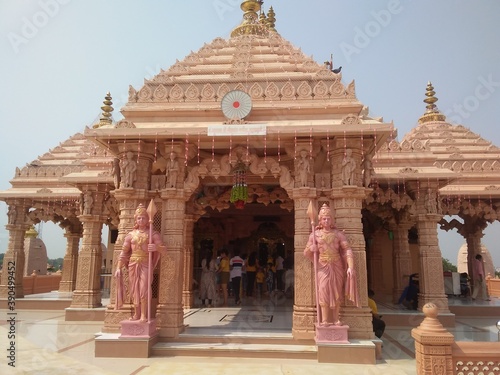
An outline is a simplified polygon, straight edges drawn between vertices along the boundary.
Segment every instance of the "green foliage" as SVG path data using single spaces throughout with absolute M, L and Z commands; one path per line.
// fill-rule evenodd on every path
M 237 201 L 241 201 L 246 202 L 248 198 L 248 188 L 246 184 L 244 185 L 237 185 L 233 186 L 231 191 L 230 202 L 233 203 Z
M 55 259 L 48 259 L 48 264 L 51 266 L 46 270 L 53 272 L 57 271 L 60 269 L 62 269 L 63 262 L 63 258 L 57 258 Z
M 446 272 L 457 272 L 457 266 L 452 264 L 448 259 L 442 258 L 443 271 Z

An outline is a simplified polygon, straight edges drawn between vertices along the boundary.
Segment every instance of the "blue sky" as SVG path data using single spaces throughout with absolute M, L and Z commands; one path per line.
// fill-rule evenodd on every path
M 217 37 L 226 37 L 242 18 L 239 0 L 136 1 L 126 0 L 42 0 L 32 1 L 0 0 L 0 120 L 2 131 L 0 139 L 0 189 L 7 189 L 17 167 L 22 167 L 77 132 L 81 132 L 99 115 L 104 95 L 110 90 L 115 104 L 115 120 L 120 118 L 118 109 L 126 103 L 129 84 L 140 89 L 144 78 L 149 78 Z M 281 35 L 319 62 L 329 60 L 332 53 L 335 66 L 342 66 L 344 84 L 355 79 L 358 99 L 370 108 L 371 115 L 394 121 L 400 140 L 416 123 L 426 107 L 423 102 L 426 84 L 430 80 L 435 88 L 439 107 L 451 122 L 464 125 L 499 147 L 500 83 L 500 3 L 496 0 L 421 0 L 417 1 L 377 0 L 362 1 L 352 0 L 268 0 L 263 4 L 266 10 L 272 5 L 276 13 L 276 28 Z M 443 256 L 455 263 L 456 252 L 464 240 L 455 233 L 440 234 L 440 244 Z M 500 267 L 499 235 L 500 224 L 487 227 L 483 241 L 493 254 L 496 266 Z M 51 233 L 60 229 L 46 224 L 41 232 L 51 257 L 64 256 L 65 241 L 53 242 Z M 7 249 L 6 204 L 0 203 L 0 253 Z

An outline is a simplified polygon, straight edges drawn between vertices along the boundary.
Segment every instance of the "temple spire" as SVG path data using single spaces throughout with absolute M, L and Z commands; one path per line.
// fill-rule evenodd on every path
M 426 97 L 423 101 L 427 104 L 425 113 L 419 118 L 419 123 L 421 124 L 429 122 L 438 121 L 445 121 L 446 117 L 441 113 L 435 104 L 439 100 L 435 96 L 435 92 L 431 82 L 428 82 L 426 89 L 426 94 L 425 92 Z
M 234 37 L 242 35 L 252 35 L 267 36 L 271 30 L 275 32 L 274 27 L 274 20 L 271 28 L 269 25 L 269 20 L 267 22 L 263 22 L 266 16 L 259 18 L 259 14 L 263 1 L 253 0 L 242 1 L 240 8 L 244 11 L 243 19 L 242 23 L 238 26 L 233 29 L 231 33 L 231 37 Z M 274 10 L 272 13 L 274 19 Z
M 104 106 L 101 106 L 102 112 L 99 122 L 92 127 L 94 128 L 98 128 L 105 125 L 111 125 L 112 123 L 112 113 L 114 109 L 112 106 L 112 97 L 110 96 L 110 92 L 107 92 L 105 99 L 103 102 Z
M 271 6 L 268 12 L 267 17 L 267 21 L 268 27 L 271 31 L 276 32 L 278 31 L 275 28 L 275 21 L 276 23 L 275 13 L 272 6 Z

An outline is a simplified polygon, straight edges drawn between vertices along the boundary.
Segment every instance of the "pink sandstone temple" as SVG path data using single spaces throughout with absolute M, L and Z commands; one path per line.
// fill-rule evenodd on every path
M 438 230 L 457 229 L 467 242 L 465 267 L 472 276 L 472 260 L 481 250 L 481 238 L 486 227 L 500 218 L 500 149 L 462 125 L 451 125 L 437 107 L 434 87 L 428 82 L 418 125 L 397 142 L 395 125 L 370 116 L 366 106 L 357 99 L 354 82 L 343 82 L 342 75 L 327 64 L 315 62 L 281 36 L 275 26 L 276 16 L 272 8 L 264 12 L 259 1 L 242 1 L 243 19 L 227 39 L 216 38 L 136 88 L 130 86 L 128 101 L 121 111 L 123 119 L 114 123 L 111 94 L 105 95 L 100 121 L 64 141 L 25 167 L 16 169 L 11 188 L 0 192 L 0 199 L 9 206 L 9 243 L 3 262 L 16 261 L 15 288 L 18 300 L 23 297 L 24 253 L 25 233 L 33 224 L 50 221 L 62 226 L 67 243 L 59 292 L 72 292 L 71 306 L 65 310 L 66 320 L 82 320 L 95 310 L 94 318 L 104 320 L 103 333 L 119 333 L 121 321 L 130 317 L 130 302 L 115 310 L 116 284 L 112 279 L 110 303 L 103 310 L 100 277 L 102 267 L 114 270 L 125 235 L 133 228 L 136 206 L 154 201 L 157 211 L 152 223 L 168 249 L 154 271 L 152 299 L 157 325 L 157 340 L 176 339 L 185 330 L 183 310 L 195 305 L 193 282 L 205 248 L 216 250 L 233 245 L 271 253 L 279 250 L 293 259 L 294 289 L 291 332 L 295 340 L 312 340 L 315 330 L 314 266 L 302 256 L 311 228 L 306 212 L 310 201 L 331 206 L 337 226 L 343 230 L 353 251 L 361 308 L 343 303 L 340 316 L 349 327 L 349 340 L 375 340 L 366 294 L 370 287 L 382 299 L 396 303 L 408 283 L 408 275 L 419 273 L 418 311 L 431 302 L 446 322 L 453 324 L 443 281 L 442 257 L 438 242 Z M 147 357 L 152 341 L 136 346 L 121 340 L 96 343 L 96 355 L 112 356 L 121 350 L 139 350 Z M 6 298 L 8 279 L 5 271 L 0 279 L 0 297 Z M 347 173 L 342 164 L 348 155 L 353 165 Z M 364 348 L 360 355 L 373 355 L 375 345 Z M 304 157 L 311 167 L 302 171 L 299 164 Z M 109 240 L 102 239 L 103 226 L 109 227 Z

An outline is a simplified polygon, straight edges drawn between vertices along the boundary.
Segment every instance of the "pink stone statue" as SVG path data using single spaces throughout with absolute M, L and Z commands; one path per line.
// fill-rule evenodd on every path
M 148 273 L 153 271 L 161 255 L 165 250 L 159 233 L 155 231 L 151 231 L 152 235 L 152 241 L 150 241 L 149 216 L 145 208 L 142 204 L 138 206 L 134 216 L 135 222 L 134 229 L 126 235 L 119 258 L 115 275 L 117 279 L 117 288 L 115 309 L 119 309 L 123 305 L 124 293 L 122 271 L 122 267 L 128 267 L 129 281 L 129 290 L 131 301 L 134 306 L 134 313 L 131 320 L 147 321 L 147 305 L 148 293 L 150 286 L 148 282 L 152 278 Z M 149 263 L 149 253 L 152 253 L 151 266 Z
M 313 262 L 316 254 L 317 256 L 317 263 L 315 267 L 316 272 L 317 294 L 316 298 L 319 303 L 320 311 L 318 315 L 318 322 L 320 325 L 327 326 L 332 324 L 338 326 L 342 325 L 339 319 L 339 312 L 341 304 L 345 298 L 351 301 L 359 308 L 359 299 L 356 284 L 356 279 L 353 264 L 353 253 L 343 232 L 335 228 L 329 207 L 325 204 L 321 207 L 318 217 L 319 224 L 313 231 L 310 236 L 303 254 Z

